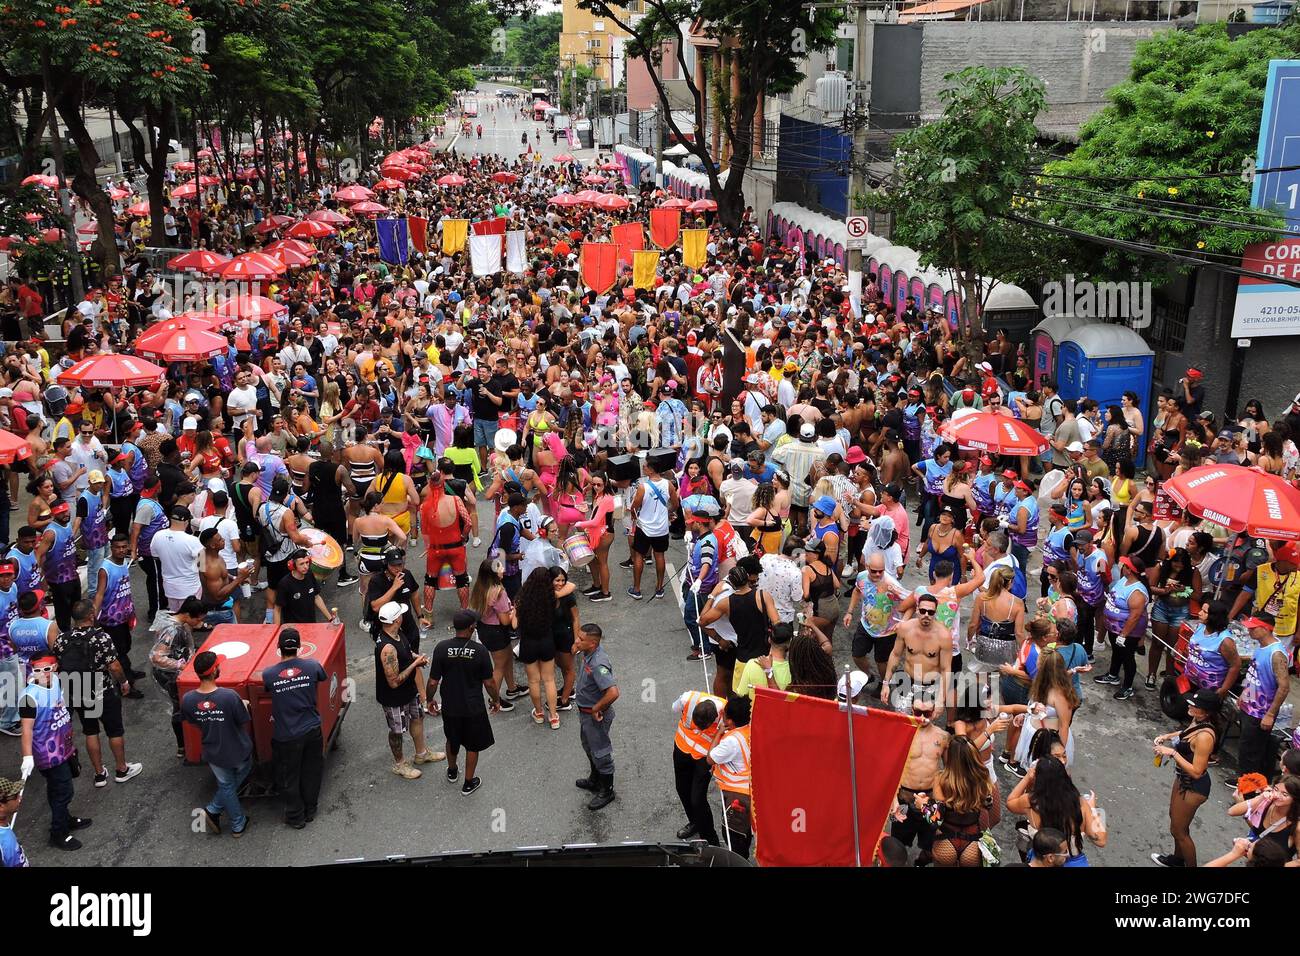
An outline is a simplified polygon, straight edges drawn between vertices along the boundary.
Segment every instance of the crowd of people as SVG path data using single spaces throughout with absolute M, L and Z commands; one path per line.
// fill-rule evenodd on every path
M 1152 741 L 1153 758 L 1176 765 L 1169 815 L 1174 852 L 1152 854 L 1162 866 L 1197 866 L 1191 819 L 1207 797 L 1232 716 L 1241 729 L 1231 784 L 1256 841 L 1209 864 L 1294 862 L 1300 831 L 1300 751 L 1281 753 L 1300 595 L 1300 546 L 1259 543 L 1172 507 L 1161 484 L 1201 462 L 1235 463 L 1300 480 L 1300 399 L 1271 422 L 1257 400 L 1234 422 L 1205 410 L 1202 372 L 1194 368 L 1144 421 L 1136 393 L 1111 406 L 1060 397 L 1051 378 L 1032 384 L 1024 355 L 1003 333 L 965 343 L 940 312 L 887 304 L 873 275 L 853 297 L 844 268 L 763 236 L 749 213 L 733 232 L 710 221 L 706 261 L 686 265 L 681 247 L 665 250 L 653 287 L 637 289 L 626 271 L 605 291 L 585 286 L 578 249 L 666 198 L 649 188 L 612 187 L 632 202 L 625 211 L 555 208 L 550 198 L 585 187 L 583 162 L 546 163 L 524 142 L 521 156 L 435 154 L 424 175 L 387 194 L 390 211 L 429 219 L 430 251 L 398 264 L 379 259 L 371 223 L 359 214 L 314 247 L 309 263 L 257 288 L 282 310 L 223 330 L 229 346 L 206 361 L 173 362 L 154 386 L 63 388 L 56 376 L 85 356 L 129 351 L 144 329 L 181 312 L 180 285 L 145 256 L 138 218 L 118 221 L 125 270 L 67 310 L 58 349 L 43 341 L 39 286 L 12 280 L 1 296 L 0 426 L 31 445 L 0 480 L 0 536 L 24 498 L 26 512 L 0 568 L 0 671 L 23 690 L 0 708 L 0 733 L 21 737 L 23 771 L 46 777 L 52 845 L 73 850 L 88 819 L 72 815 L 75 712 L 98 788 L 110 775 L 98 735 L 107 735 L 117 783 L 142 772 L 126 758 L 125 728 L 147 666 L 170 702 L 178 756 L 187 722 L 200 728 L 218 791 L 205 811 L 210 832 L 247 827 L 237 793 L 252 764 L 244 711 L 217 683 L 221 660 L 197 652 L 196 632 L 229 621 L 280 623 L 286 666 L 297 671 L 294 624 L 338 619 L 334 589 L 358 586 L 396 775 L 413 780 L 435 761 L 471 795 L 498 716 L 527 697 L 533 722 L 558 730 L 564 713 L 578 709 L 593 811 L 615 800 L 612 726 L 617 692 L 595 604 L 682 599 L 687 661 L 704 661 L 710 684 L 677 699 L 673 773 L 687 823 L 679 833 L 747 855 L 756 839 L 750 794 L 749 718 L 756 687 L 900 709 L 919 722 L 878 862 L 980 867 L 998 855 L 990 832 L 1005 811 L 1021 816 L 1021 851 L 1031 865 L 1087 865 L 1087 844 L 1106 845 L 1105 812 L 1070 779 L 1079 748 L 1076 717 L 1089 684 L 1127 702 L 1185 674 L 1188 727 Z M 278 238 L 282 226 L 320 208 L 347 212 L 336 182 L 262 202 L 251 188 L 200 206 L 167 205 L 169 239 L 231 255 Z M 475 277 L 464 253 L 440 250 L 443 220 L 502 217 L 527 233 L 527 271 Z M 962 408 L 1015 418 L 1043 436 L 1042 455 L 978 454 L 944 439 L 945 424 Z M 298 828 L 313 820 L 321 766 L 305 759 L 320 725 L 291 719 L 276 758 L 289 777 L 284 822 Z M 62 697 L 58 671 L 98 675 L 103 713 Z M 439 590 L 453 592 L 452 636 L 421 652 Z M 322 535 L 339 544 L 336 580 L 315 574 Z M 0 824 L 15 811 L 22 786 L 0 780 Z M 728 798 L 721 838 L 707 797 L 711 779 Z M 424 718 L 441 715 L 447 749 L 427 746 Z M 202 682 L 194 697 L 176 690 L 187 663 Z M 675 540 L 686 548 L 678 582 L 665 560 Z M 0 827 L 5 863 L 22 858 L 12 833 Z M 632 573 L 627 589 L 610 587 L 613 565 Z M 452 171 L 468 182 L 445 190 L 431 180 Z M 137 563 L 146 588 L 130 591 Z

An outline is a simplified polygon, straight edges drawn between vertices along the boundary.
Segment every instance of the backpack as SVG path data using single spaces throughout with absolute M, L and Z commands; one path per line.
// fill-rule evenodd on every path
M 61 675 L 66 675 L 71 698 L 67 703 L 69 707 L 84 707 L 96 701 L 100 695 L 96 686 L 97 671 L 94 665 L 94 653 L 89 640 L 91 629 L 78 628 L 69 631 L 64 641 L 63 648 L 58 655 L 59 670 Z
M 281 546 L 286 536 L 274 527 L 275 518 L 270 517 L 270 510 L 273 504 L 269 502 L 262 505 L 262 514 L 258 521 L 258 533 L 264 560 L 269 560 L 269 556 L 275 554 Z
M 1010 587 L 1011 593 L 1017 598 L 1022 600 L 1026 598 L 1028 590 L 1027 578 L 1023 569 L 1018 561 L 1013 558 L 1014 566 L 1014 572 L 1013 581 Z

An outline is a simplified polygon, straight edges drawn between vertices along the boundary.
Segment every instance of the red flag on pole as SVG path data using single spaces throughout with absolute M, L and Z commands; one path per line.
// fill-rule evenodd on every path
M 494 217 L 494 218 L 473 222 L 471 231 L 473 235 L 504 235 L 506 230 L 507 221 L 505 217 Z
M 848 718 L 843 703 L 757 687 L 751 724 L 752 800 L 758 864 L 769 866 L 855 866 L 853 777 L 856 770 L 857 829 L 861 864 L 868 867 L 885 827 L 919 721 L 913 718 L 883 710 L 855 708 L 853 715 L 854 768 L 850 767 Z
M 662 250 L 666 250 L 677 243 L 680 233 L 681 214 L 679 209 L 673 208 L 665 209 L 655 208 L 650 210 L 650 231 L 651 241 Z
M 428 218 L 409 216 L 408 221 L 409 237 L 412 248 L 422 254 L 427 254 L 427 230 Z
M 645 245 L 644 230 L 641 222 L 629 222 L 613 226 L 611 231 L 612 237 L 617 249 L 617 257 L 620 264 L 632 265 L 633 251 L 643 250 Z
M 607 293 L 617 279 L 617 246 L 611 242 L 586 242 L 581 245 L 580 258 L 582 279 L 586 286 L 601 294 Z

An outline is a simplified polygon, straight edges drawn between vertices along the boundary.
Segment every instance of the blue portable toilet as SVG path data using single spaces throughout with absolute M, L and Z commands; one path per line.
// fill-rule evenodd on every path
M 1152 350 L 1138 334 L 1126 325 L 1094 323 L 1073 329 L 1060 341 L 1057 352 L 1057 377 L 1061 398 L 1078 400 L 1089 398 L 1095 400 L 1102 410 L 1104 420 L 1108 406 L 1120 405 L 1123 392 L 1131 390 L 1137 394 L 1145 428 L 1150 429 L 1151 416 L 1150 411 L 1154 356 Z M 1144 433 L 1136 450 L 1135 464 L 1144 465 L 1148 434 Z
M 1057 374 L 1056 353 L 1058 345 L 1071 331 L 1084 325 L 1089 324 L 1094 320 L 1069 314 L 1048 316 L 1031 329 L 1029 348 L 1031 364 L 1031 387 L 1037 389 L 1041 387 L 1042 380 L 1046 378 L 1055 378 Z

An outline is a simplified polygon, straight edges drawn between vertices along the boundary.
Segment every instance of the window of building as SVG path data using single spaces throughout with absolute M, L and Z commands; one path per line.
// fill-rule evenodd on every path
M 837 69 L 841 72 L 851 73 L 853 68 L 855 39 L 851 38 L 841 38 L 837 40 L 835 63 Z

